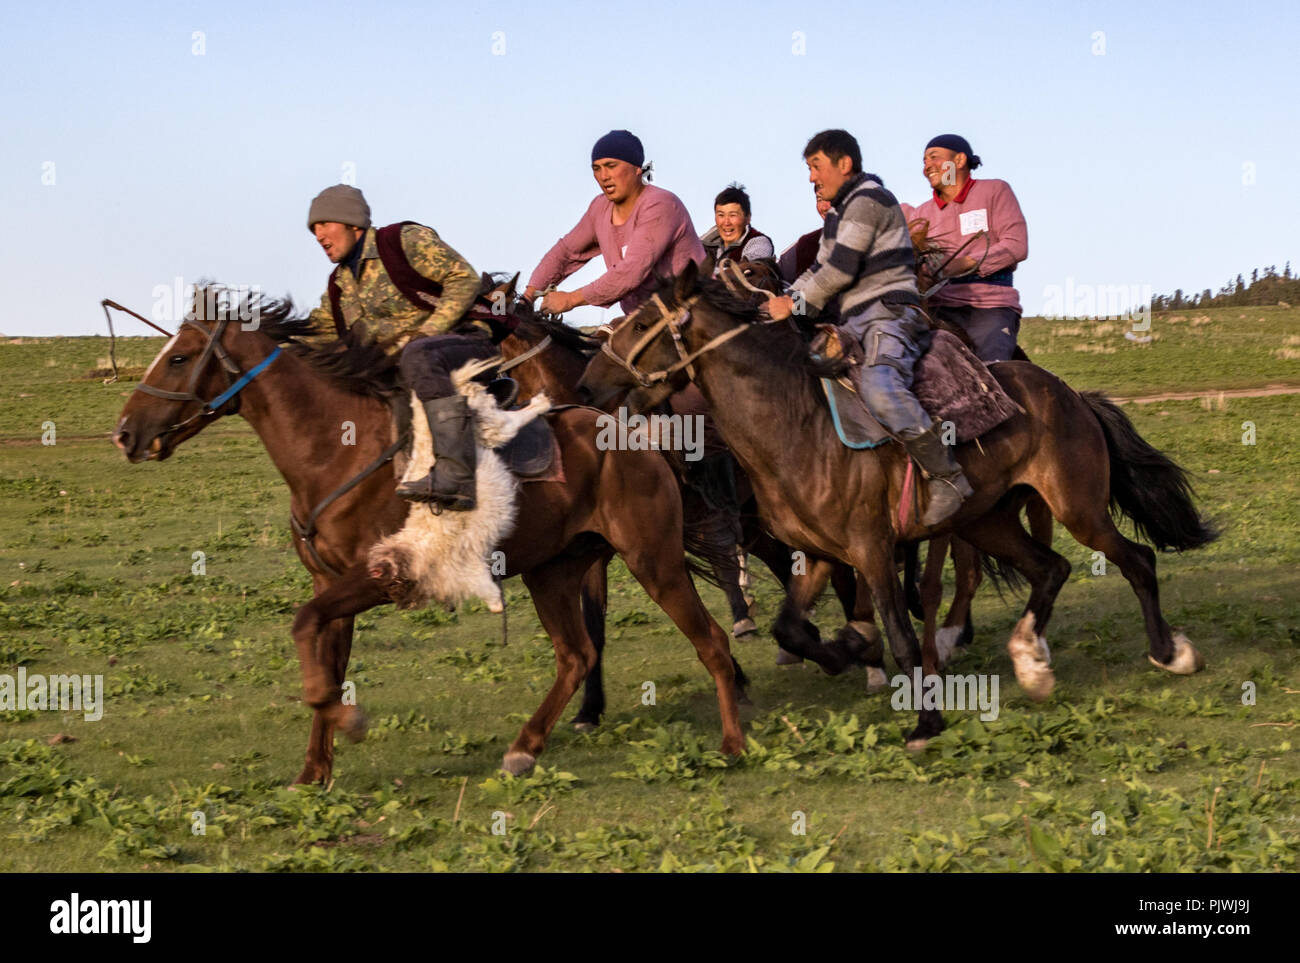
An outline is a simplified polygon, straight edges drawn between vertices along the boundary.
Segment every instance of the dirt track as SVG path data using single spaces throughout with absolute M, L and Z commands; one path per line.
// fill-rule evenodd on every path
M 1279 385 L 1275 384 L 1261 387 L 1234 389 L 1207 390 L 1183 392 L 1177 392 L 1127 398 L 1118 396 L 1111 399 L 1119 403 L 1130 403 L 1145 404 L 1159 402 L 1185 400 L 1197 400 L 1204 397 L 1245 398 L 1300 394 L 1300 386 Z

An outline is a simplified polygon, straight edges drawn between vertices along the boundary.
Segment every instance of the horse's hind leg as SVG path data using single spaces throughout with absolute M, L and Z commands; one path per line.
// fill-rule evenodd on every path
M 573 721 L 573 727 L 579 731 L 588 731 L 598 726 L 607 705 L 603 685 L 603 652 L 606 640 L 605 636 L 608 595 L 608 571 L 609 555 L 598 560 L 587 572 L 583 579 L 581 597 L 584 626 L 596 652 L 596 661 L 585 679 L 583 700 L 580 709 Z
M 739 756 L 745 746 L 740 724 L 736 686 L 737 666 L 731 654 L 726 634 L 711 616 L 699 596 L 685 566 L 679 542 L 657 536 L 638 539 L 639 544 L 625 544 L 628 539 L 617 531 L 608 536 L 632 573 L 651 598 L 672 620 L 694 645 L 698 656 L 714 680 L 723 731 L 722 753 Z
M 300 608 L 295 616 L 293 634 L 298 651 L 303 679 L 304 702 L 314 710 L 305 766 L 293 784 L 327 783 L 332 772 L 334 730 L 338 728 L 353 741 L 359 741 L 365 734 L 365 716 L 357 706 L 342 704 L 342 688 L 350 655 L 355 615 L 388 600 L 377 582 L 367 577 L 364 568 L 357 567 L 331 584 L 320 578 L 315 581 L 319 594 Z
M 956 647 L 967 647 L 973 639 L 974 633 L 971 611 L 974 597 L 983 579 L 978 549 L 967 542 L 954 536 L 950 548 L 954 570 L 955 594 L 944 621 L 944 626 L 937 631 L 937 645 L 942 655 L 946 651 L 945 662 Z
M 995 511 L 962 526 L 956 533 L 977 549 L 1012 565 L 1028 579 L 1031 589 L 1029 600 L 1008 644 L 1018 682 L 1032 700 L 1041 701 L 1049 695 L 1055 684 L 1045 634 L 1055 599 L 1068 577 L 1070 566 L 1067 560 L 1030 536 L 1020 523 L 1018 510 L 1009 508 Z
M 1025 505 L 1025 511 L 1029 526 L 1030 533 L 1036 540 L 1050 548 L 1053 540 L 1053 519 L 1051 511 L 1045 500 L 1035 492 L 1028 500 Z
M 551 638 L 556 656 L 557 678 L 542 703 L 523 727 L 505 755 L 502 768 L 509 773 L 521 775 L 532 769 L 560 715 L 597 660 L 596 650 L 585 630 L 580 602 L 583 579 L 592 566 L 594 556 L 559 557 L 521 575 L 542 624 Z
M 947 664 L 952 651 L 952 644 L 946 637 L 937 632 L 937 617 L 943 595 L 942 575 L 951 540 L 951 536 L 941 535 L 927 541 L 926 561 L 920 579 L 914 583 L 911 576 L 906 577 L 907 583 L 915 585 L 921 607 L 923 626 L 921 642 L 923 655 L 929 657 L 938 670 Z M 917 550 L 916 546 L 908 546 L 908 556 L 909 560 Z
M 1057 516 L 1074 538 L 1086 546 L 1102 553 L 1106 562 L 1117 564 L 1140 601 L 1149 642 L 1149 659 L 1156 666 L 1176 674 L 1191 675 L 1204 667 L 1204 658 L 1185 636 L 1173 634 L 1160 609 L 1155 553 L 1150 547 L 1130 541 L 1118 530 L 1103 503 L 1088 510 L 1077 508 L 1068 508 Z
M 708 552 L 710 568 L 726 598 L 733 623 L 732 635 L 737 638 L 757 634 L 757 628 L 750 615 L 751 599 L 746 594 L 744 562 L 739 543 L 742 536 L 740 525 L 723 512 L 713 510 L 699 493 L 688 487 L 683 487 L 683 513 L 689 520 L 686 525 L 689 535 L 686 541 Z
M 954 569 L 955 594 L 944 621 L 944 625 L 936 632 L 936 644 L 941 664 L 946 664 L 957 647 L 967 648 L 974 639 L 974 629 L 971 611 L 974 597 L 984 577 L 978 550 L 962 539 L 952 537 L 950 550 Z M 1051 549 L 1053 524 L 1051 512 L 1045 501 L 1036 492 L 1028 499 L 1025 508 L 1032 538 Z M 927 575 L 929 570 L 927 558 Z

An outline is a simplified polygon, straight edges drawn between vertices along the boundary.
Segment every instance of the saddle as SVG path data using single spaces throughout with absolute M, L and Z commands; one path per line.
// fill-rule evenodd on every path
M 525 424 L 511 440 L 495 450 L 512 474 L 523 480 L 535 479 L 548 473 L 553 466 L 558 448 L 553 429 L 545 418 L 539 417 Z M 390 400 L 394 419 L 394 439 L 406 437 L 407 441 L 397 467 L 400 475 L 405 469 L 405 462 L 410 456 L 412 414 L 410 393 L 397 391 Z M 513 378 L 502 377 L 493 380 L 486 387 L 501 409 L 509 411 L 518 410 L 524 406 L 517 402 L 518 387 Z
M 991 372 L 958 337 L 944 330 L 933 330 L 931 344 L 915 368 L 912 389 L 923 408 L 937 421 L 954 423 L 957 443 L 975 440 L 1024 409 L 1008 396 Z M 855 449 L 874 448 L 891 439 L 891 435 L 871 414 L 848 376 L 844 376 L 820 378 L 838 438 L 847 447 Z M 820 325 L 809 350 L 815 361 L 845 359 L 850 366 L 864 362 L 861 346 L 843 336 L 834 325 Z

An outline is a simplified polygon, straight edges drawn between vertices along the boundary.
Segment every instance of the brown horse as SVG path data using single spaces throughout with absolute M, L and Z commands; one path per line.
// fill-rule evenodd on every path
M 885 687 L 882 638 L 875 624 L 870 594 L 848 566 L 836 566 L 829 580 L 844 611 L 845 623 L 830 641 L 823 643 L 818 629 L 805 615 L 825 587 L 827 579 L 817 577 L 787 546 L 775 538 L 762 525 L 747 477 L 739 470 L 737 480 L 741 495 L 742 543 L 746 551 L 762 560 L 794 601 L 784 606 L 772 633 L 780 641 L 792 634 L 816 641 L 805 649 L 814 653 L 810 658 L 831 675 L 864 664 L 869 674 L 869 687 L 874 691 Z M 529 302 L 518 302 L 507 310 L 482 316 L 502 334 L 500 346 L 503 359 L 511 366 L 508 374 L 518 381 L 520 400 L 541 392 L 558 402 L 577 403 L 584 399 L 576 387 L 591 358 L 598 352 L 601 341 L 577 331 L 557 319 L 535 315 Z M 583 704 L 573 724 L 583 729 L 598 723 L 604 704 L 601 674 L 604 635 L 605 573 L 601 566 L 590 573 L 583 587 L 583 608 L 587 629 L 597 647 L 598 659 L 585 683 Z M 687 523 L 687 548 L 711 558 L 711 546 L 693 532 Z M 498 284 L 490 297 L 514 299 L 513 280 Z M 726 574 L 715 565 L 714 571 L 725 592 L 738 587 L 727 584 Z M 692 498 L 688 487 L 683 484 L 684 505 Z M 675 452 L 663 452 L 671 460 Z
M 390 601 L 388 582 L 367 573 L 367 551 L 378 539 L 401 528 L 411 505 L 395 495 L 391 457 L 396 448 L 389 404 L 396 361 L 353 329 L 347 342 L 312 349 L 296 340 L 311 330 L 286 301 L 258 303 L 260 327 L 250 331 L 221 319 L 205 320 L 201 310 L 164 346 L 124 408 L 113 438 L 130 461 L 165 460 L 186 440 L 223 415 L 241 414 L 254 429 L 290 488 L 297 552 L 313 577 L 314 597 L 300 608 L 292 626 L 303 675 L 304 699 L 314 713 L 305 766 L 294 783 L 329 781 L 335 728 L 356 741 L 365 735 L 364 714 L 341 700 L 356 614 Z M 547 416 L 560 446 L 565 481 L 522 484 L 518 494 L 520 524 L 503 544 L 507 575 L 520 574 L 555 648 L 558 678 L 508 750 L 502 766 L 513 774 L 530 770 L 564 707 L 595 662 L 595 650 L 583 627 L 578 590 L 586 572 L 618 552 L 646 591 L 688 637 L 713 678 L 722 719 L 724 753 L 737 754 L 744 748 L 737 707 L 736 673 L 727 638 L 701 602 L 684 564 L 680 500 L 669 468 L 655 451 L 600 451 L 595 442 L 598 412 L 572 407 Z M 355 444 L 340 444 L 343 422 L 353 422 Z M 353 483 L 322 509 L 323 501 Z
M 1125 538 L 1109 515 L 1111 507 L 1132 520 L 1138 533 L 1161 549 L 1185 550 L 1209 543 L 1216 535 L 1196 509 L 1184 470 L 1143 440 L 1119 408 L 1097 393 L 1078 394 L 1053 375 L 1023 361 L 995 365 L 997 381 L 1024 411 L 955 453 L 975 491 L 958 513 L 940 526 L 925 529 L 916 510 L 902 522 L 899 511 L 909 460 L 897 444 L 857 453 L 838 444 L 828 410 L 801 360 L 808 357 L 801 338 L 789 325 L 761 324 L 757 304 L 718 283 L 701 279 L 691 265 L 616 330 L 584 376 L 583 384 L 598 402 L 613 392 L 634 389 L 628 401 L 643 409 L 693 376 L 714 411 L 723 434 L 752 481 L 763 515 L 775 534 L 790 545 L 848 563 L 864 576 L 884 622 L 893 655 L 904 674 L 921 665 L 921 652 L 904 607 L 895 565 L 894 545 L 951 532 L 1024 575 L 1032 586 L 1028 603 L 1008 646 L 1021 687 L 1034 699 L 1046 698 L 1054 683 L 1044 634 L 1056 596 L 1069 575 L 1069 562 L 1025 533 L 1018 512 L 1034 490 L 1074 537 L 1118 565 L 1141 602 L 1152 663 L 1176 674 L 1191 674 L 1205 664 L 1185 635 L 1174 635 L 1160 612 L 1154 551 Z M 923 708 L 908 743 L 919 744 L 943 728 L 939 710 Z
M 923 620 L 922 650 L 932 650 L 941 668 L 957 646 L 968 646 L 975 635 L 971 618 L 971 604 L 983 577 L 980 555 L 972 546 L 950 535 L 940 535 L 928 541 L 925 568 L 917 579 L 917 547 L 909 547 L 905 587 L 912 612 Z M 923 292 L 922 308 L 928 308 L 926 297 L 944 285 L 935 274 L 952 260 L 952 256 L 928 238 L 929 221 L 917 217 L 908 223 L 917 274 L 918 289 Z M 1052 541 L 1052 520 L 1050 512 L 1040 497 L 1032 495 L 1024 505 L 1030 532 L 1036 540 L 1050 548 Z M 942 597 L 942 572 L 946 558 L 951 550 L 954 566 L 955 593 L 942 628 L 937 627 L 937 613 Z M 975 354 L 975 347 L 965 330 L 927 311 L 933 327 L 947 331 L 960 339 Z M 1023 350 L 1017 346 L 1011 360 L 1030 361 Z

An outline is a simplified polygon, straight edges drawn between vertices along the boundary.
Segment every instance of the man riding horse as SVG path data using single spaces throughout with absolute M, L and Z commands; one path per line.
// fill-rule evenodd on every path
M 652 293 L 657 275 L 667 276 L 679 273 L 689 260 L 699 264 L 706 256 L 684 205 L 676 195 L 645 182 L 644 151 L 641 141 L 628 130 L 612 130 L 598 140 L 591 151 L 591 170 L 603 193 L 593 200 L 577 225 L 548 251 L 531 276 L 524 295 L 528 300 L 571 275 L 600 253 L 608 270 L 599 278 L 573 293 L 547 289 L 540 306 L 543 312 L 561 314 L 585 303 L 605 307 L 618 303 L 625 313 L 630 313 Z
M 607 307 L 616 303 L 629 315 L 652 293 L 659 278 L 679 274 L 689 263 L 701 264 L 707 255 L 684 204 L 675 194 L 645 182 L 648 173 L 642 142 L 628 130 L 614 130 L 599 138 L 591 150 L 591 170 L 601 190 L 576 226 L 548 251 L 530 277 L 523 297 L 530 301 L 543 292 L 540 310 L 557 315 L 584 304 Z M 738 582 L 743 596 L 746 585 L 733 459 L 716 429 L 703 396 L 693 383 L 668 398 L 673 413 L 684 418 L 703 418 L 703 459 L 685 465 L 686 480 L 703 501 L 688 506 L 696 536 L 737 559 L 722 577 Z M 578 290 L 567 292 L 551 289 L 600 254 L 607 268 L 606 274 Z M 745 605 L 733 604 L 733 633 L 736 637 L 757 632 Z
M 479 291 L 481 280 L 467 261 L 438 237 L 434 229 L 408 221 L 376 229 L 371 225 L 369 205 L 358 188 L 340 184 L 325 189 L 310 204 L 308 226 L 335 267 L 319 306 L 309 314 L 320 334 L 307 339 L 317 343 L 341 337 L 355 325 L 364 322 L 367 336 L 390 351 L 400 351 L 399 368 L 403 382 L 424 404 L 437 459 L 426 477 L 397 485 L 401 497 L 459 511 L 475 508 L 476 449 L 471 417 L 465 398 L 455 392 L 450 375 L 469 360 L 489 357 L 496 352 L 483 323 L 462 320 Z
M 930 139 L 923 153 L 923 174 L 932 188 L 932 196 L 913 211 L 906 211 L 910 230 L 924 232 L 926 242 L 933 250 L 921 272 L 923 278 L 933 282 L 937 262 L 952 261 L 945 270 L 946 282 L 928 298 L 928 309 L 938 318 L 956 325 L 966 332 L 983 362 L 1011 360 L 1015 352 L 1021 317 L 1021 304 L 1012 278 L 1017 265 L 1027 258 L 1027 225 L 1016 198 L 1007 182 L 996 179 L 975 179 L 970 173 L 982 164 L 965 137 L 948 133 Z
M 920 308 L 911 240 L 899 203 L 874 174 L 862 172 L 859 144 L 851 134 L 839 129 L 820 132 L 807 143 L 803 154 L 819 199 L 830 202 L 815 263 L 794 281 L 792 295 L 774 299 L 767 306 L 772 319 L 783 320 L 805 306 L 817 313 L 836 303 L 842 329 L 863 346 L 866 361 L 852 370 L 859 391 L 871 413 L 903 444 L 928 478 L 929 500 L 922 521 L 932 527 L 956 512 L 972 490 L 950 448 L 940 438 L 941 425 L 928 414 L 911 391 L 914 367 L 930 343 L 930 327 Z
M 775 253 L 773 243 L 769 236 L 752 227 L 751 199 L 742 185 L 733 182 L 716 196 L 714 207 L 715 226 L 700 237 L 706 252 L 704 272 L 716 278 L 728 262 L 748 262 L 769 261 L 775 267 Z

